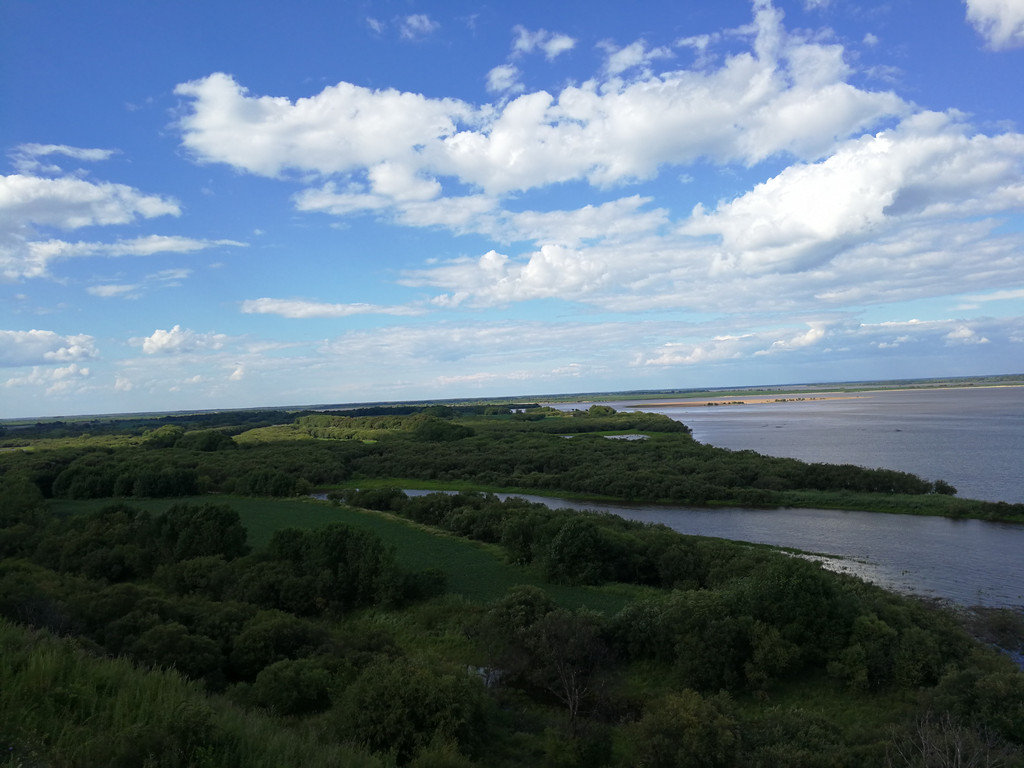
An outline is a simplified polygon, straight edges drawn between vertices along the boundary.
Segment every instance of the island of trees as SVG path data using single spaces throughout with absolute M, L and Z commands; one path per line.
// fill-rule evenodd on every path
M 572 512 L 490 493 L 501 490 L 658 503 L 831 506 L 1024 521 L 1023 506 L 959 500 L 950 485 L 899 472 L 775 459 L 701 445 L 676 421 L 650 413 L 618 413 L 606 405 L 568 413 L 530 404 L 366 408 L 337 412 L 250 411 L 20 425 L 2 436 L 0 457 L 0 747 L 9 766 L 726 766 L 1024 766 L 1024 675 L 1015 662 L 1024 650 L 1024 619 L 1018 611 L 955 608 L 903 597 L 772 548 L 689 536 L 604 514 Z

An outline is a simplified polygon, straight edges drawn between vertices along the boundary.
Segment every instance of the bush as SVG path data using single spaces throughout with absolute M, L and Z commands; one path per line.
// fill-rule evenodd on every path
M 323 711 L 330 707 L 333 676 L 319 660 L 304 658 L 276 662 L 260 671 L 251 689 L 252 702 L 277 714 L 287 715 L 304 714 Z

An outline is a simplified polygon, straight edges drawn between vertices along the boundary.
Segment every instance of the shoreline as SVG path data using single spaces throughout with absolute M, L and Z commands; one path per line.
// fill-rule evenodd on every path
M 719 397 L 703 398 L 696 397 L 676 400 L 631 402 L 625 406 L 633 409 L 653 406 L 666 408 L 709 407 L 737 405 L 766 405 L 788 403 L 863 399 L 875 394 L 902 392 L 969 390 L 1024 387 L 1024 384 L 992 384 L 994 385 L 915 387 L 868 389 L 848 393 L 823 391 L 819 392 L 791 392 L 781 391 L 775 395 L 758 394 L 746 397 L 738 393 L 734 395 L 723 395 Z
M 702 400 L 698 399 L 683 401 L 647 402 L 640 404 L 630 404 L 625 407 L 640 408 L 653 406 L 666 408 L 677 407 L 695 407 L 745 405 L 762 405 L 787 403 L 858 399 L 865 397 L 865 395 L 836 395 L 834 396 L 791 397 L 780 397 L 774 398 L 759 396 L 754 398 L 740 399 L 735 398 L 714 400 Z

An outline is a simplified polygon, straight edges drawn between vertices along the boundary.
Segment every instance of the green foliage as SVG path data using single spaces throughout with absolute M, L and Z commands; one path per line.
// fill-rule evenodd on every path
M 207 699 L 195 684 L 184 681 L 175 670 L 142 671 L 123 659 L 95 659 L 71 642 L 0 622 L 0 737 L 11 765 L 44 765 L 89 768 L 93 766 L 175 768 L 279 768 L 283 765 L 300 765 L 310 768 L 344 765 L 351 768 L 382 768 L 380 762 L 355 749 L 337 744 L 319 743 L 255 713 L 245 713 L 221 700 Z
M 222 450 L 232 450 L 236 448 L 236 444 L 227 433 L 219 430 L 203 430 L 184 434 L 173 444 L 178 448 L 206 452 Z
M 401 659 L 380 660 L 367 667 L 346 691 L 336 711 L 336 727 L 352 742 L 366 745 L 371 751 L 392 754 L 401 765 L 418 753 L 437 743 L 457 744 L 460 752 L 472 755 L 481 745 L 488 721 L 488 709 L 485 703 L 483 685 L 464 673 L 456 674 L 436 670 Z
M 204 504 L 200 506 L 188 504 L 177 504 L 154 520 L 157 540 L 166 553 L 169 561 L 179 561 L 206 556 L 221 556 L 228 560 L 244 555 L 248 552 L 247 533 L 236 510 L 226 505 Z
M 630 765 L 647 768 L 715 768 L 741 765 L 739 725 L 728 697 L 722 694 L 707 698 L 692 690 L 684 690 L 650 703 L 632 732 Z
M 610 547 L 603 533 L 591 519 L 574 515 L 564 521 L 548 545 L 544 564 L 547 577 L 552 581 L 576 584 L 597 584 L 605 582 L 610 574 Z
M 0 733 L 24 765 L 276 765 L 558 766 L 705 765 L 802 766 L 923 765 L 949 758 L 945 745 L 959 745 L 963 754 L 1021 764 L 1024 676 L 1010 664 L 972 643 L 952 616 L 766 548 L 681 536 L 666 528 L 469 492 L 406 498 L 393 477 L 413 477 L 443 488 L 449 482 L 601 492 L 629 498 L 777 499 L 797 488 L 879 488 L 892 501 L 919 497 L 927 505 L 960 503 L 903 475 L 763 459 L 749 452 L 726 453 L 695 444 L 681 425 L 651 414 L 619 414 L 604 406 L 569 414 L 531 409 L 529 421 L 501 409 L 446 407 L 347 414 L 303 414 L 289 430 L 302 441 L 235 445 L 229 423 L 171 421 L 137 441 L 2 454 L 0 477 L 0 616 L 77 638 L 63 643 L 0 623 Z M 375 512 L 315 502 L 250 497 L 171 501 L 134 495 L 175 494 L 188 485 L 285 496 L 311 484 L 344 481 L 361 487 L 338 497 Z M 1000 613 L 985 617 L 985 639 L 1011 650 L 1022 647 L 1019 616 Z M 99 492 L 133 495 L 132 505 L 83 500 Z M 638 442 L 606 440 L 604 434 L 645 433 Z
M 252 687 L 251 694 L 252 700 L 259 706 L 283 715 L 297 715 L 323 711 L 330 707 L 332 689 L 334 685 L 333 675 L 323 662 L 307 658 L 281 660 L 269 665 L 259 672 Z
M 266 667 L 283 660 L 300 658 L 310 654 L 326 641 L 327 633 L 324 628 L 308 620 L 278 610 L 265 610 L 259 612 L 248 621 L 234 639 L 230 660 L 234 671 L 243 679 L 252 680 Z

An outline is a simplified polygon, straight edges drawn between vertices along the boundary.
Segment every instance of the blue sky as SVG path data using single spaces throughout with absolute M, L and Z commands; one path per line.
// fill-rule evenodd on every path
M 1024 371 L 1024 0 L 739 0 L 692 2 L 267 2 L 2 0 L 0 15 L 0 417 L 31 416 L 1008 373 Z

